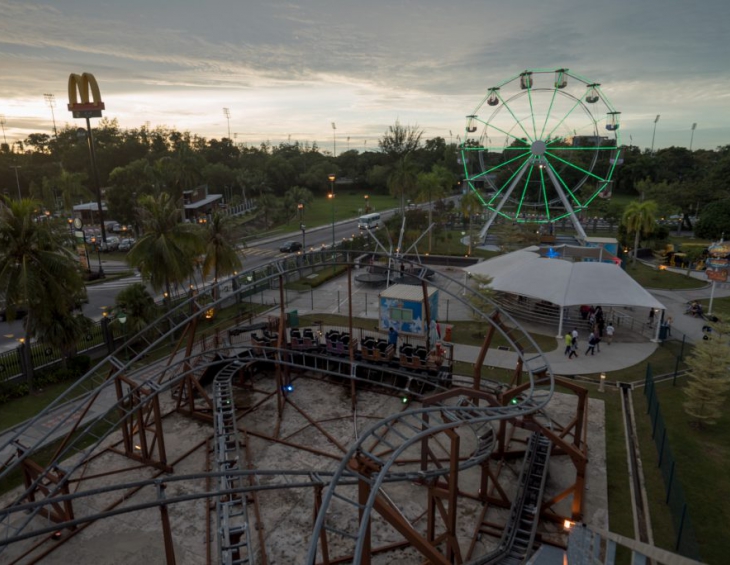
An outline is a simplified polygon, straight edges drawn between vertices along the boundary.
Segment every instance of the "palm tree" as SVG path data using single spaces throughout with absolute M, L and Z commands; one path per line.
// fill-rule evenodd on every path
M 428 225 L 432 226 L 433 200 L 439 200 L 445 197 L 453 183 L 453 175 L 445 168 L 436 164 L 429 173 L 420 173 L 417 178 L 418 192 L 415 200 L 420 203 L 429 202 L 428 215 Z M 432 248 L 432 238 L 433 228 L 429 232 L 429 245 L 428 249 L 430 254 Z
M 652 232 L 656 224 L 657 202 L 650 200 L 645 201 L 632 201 L 625 209 L 622 219 L 624 225 L 628 233 L 634 233 L 634 248 L 632 261 L 632 265 L 635 264 L 641 235 L 645 236 Z
M 400 197 L 401 216 L 405 213 L 405 202 L 406 196 L 411 196 L 415 195 L 417 188 L 417 169 L 409 155 L 405 155 L 397 162 L 395 167 L 388 178 L 388 185 L 391 195 L 395 197 Z
M 482 210 L 483 206 L 481 201 L 474 191 L 471 190 L 461 197 L 460 205 L 461 213 L 468 217 L 468 235 L 469 239 L 468 254 L 471 255 L 472 251 L 472 236 L 473 216 Z
M 13 320 L 18 305 L 26 305 L 28 313 L 25 322 L 25 341 L 30 344 L 30 339 L 52 330 L 46 327 L 64 317 L 71 317 L 78 297 L 85 292 L 78 262 L 68 244 L 68 233 L 65 226 L 53 221 L 36 222 L 37 211 L 41 205 L 38 201 L 26 199 L 15 201 L 6 198 L 0 205 L 0 302 L 5 303 L 7 319 Z M 32 390 L 32 370 L 29 371 L 29 384 Z M 71 326 L 64 321 L 61 325 Z
M 125 330 L 131 335 L 135 335 L 149 326 L 158 317 L 157 308 L 153 298 L 147 290 L 145 285 L 141 283 L 134 283 L 118 293 L 115 300 L 116 308 L 126 314 L 127 318 L 125 325 Z
M 234 217 L 215 212 L 212 217 L 205 233 L 205 254 L 202 267 L 204 277 L 208 277 L 212 271 L 215 285 L 218 281 L 219 277 L 229 275 L 240 269 L 242 264 L 237 252 L 234 242 L 238 239 Z M 214 299 L 217 298 L 217 287 L 214 287 Z
M 158 292 L 163 289 L 170 295 L 172 284 L 182 284 L 194 273 L 196 257 L 204 250 L 204 240 L 197 225 L 182 222 L 181 205 L 172 200 L 168 193 L 162 193 L 155 197 L 146 194 L 139 199 L 138 213 L 144 234 L 128 253 L 126 260 L 129 265 L 138 268 L 143 278 Z
M 67 171 L 63 168 L 60 173 L 53 182 L 60 192 L 64 213 L 68 215 L 72 212 L 73 206 L 83 200 L 89 201 L 93 199 L 93 194 L 84 184 L 87 180 L 87 175 L 83 173 L 76 173 Z
M 81 313 L 74 314 L 65 308 L 52 307 L 40 318 L 34 318 L 28 321 L 34 323 L 33 332 L 37 340 L 60 350 L 63 368 L 66 368 L 68 359 L 75 355 L 78 342 L 82 337 L 88 333 L 91 327 L 92 321 Z
M 300 203 L 306 206 L 312 202 L 314 198 L 313 194 L 309 189 L 298 186 L 294 186 L 288 190 L 284 195 L 283 202 L 288 215 L 288 219 L 296 214 L 299 209 L 298 206 Z

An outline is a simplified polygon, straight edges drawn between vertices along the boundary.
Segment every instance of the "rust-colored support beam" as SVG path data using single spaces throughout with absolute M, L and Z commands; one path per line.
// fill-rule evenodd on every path
M 25 487 L 31 491 L 26 495 L 30 502 L 35 502 L 37 494 L 43 495 L 43 499 L 47 500 L 50 508 L 42 510 L 41 514 L 53 522 L 58 523 L 74 520 L 72 500 L 66 500 L 61 503 L 54 501 L 55 496 L 69 495 L 68 483 L 64 482 L 61 486 L 59 491 L 52 496 L 49 496 L 54 487 L 63 481 L 65 474 L 60 470 L 52 470 L 42 467 L 29 457 L 21 461 L 21 466 Z M 22 456 L 25 451 L 18 449 L 18 457 Z M 69 530 L 76 530 L 77 526 L 71 526 Z
M 169 473 L 173 470 L 167 463 L 162 416 L 159 401 L 159 395 L 154 395 L 148 387 L 138 387 L 136 383 L 121 374 L 116 374 L 114 383 L 118 401 L 121 402 L 125 397 L 123 385 L 129 386 L 131 392 L 125 396 L 129 405 L 120 407 L 120 415 L 123 419 L 121 425 L 123 436 L 124 453 L 127 457 Z M 127 411 L 131 412 L 124 418 Z
M 403 518 L 402 514 L 384 501 L 379 495 L 375 500 L 374 505 L 374 509 L 409 542 L 411 546 L 424 556 L 429 564 L 434 565 L 450 565 L 449 561 L 425 538 L 418 532 Z
M 159 506 L 161 516 L 162 528 L 166 559 L 166 565 L 176 565 L 176 562 L 168 511 L 166 503 Z M 158 485 L 158 496 L 164 499 L 164 493 L 166 486 L 163 482 Z
M 370 486 L 368 483 L 362 480 L 358 480 L 358 503 L 360 504 L 359 513 L 359 522 L 362 523 L 364 511 L 364 507 L 367 503 L 371 491 Z M 368 517 L 368 521 L 364 536 L 363 551 L 360 562 L 364 565 L 371 565 L 371 521 Z
M 277 389 L 277 413 L 280 421 L 283 414 L 285 401 L 284 388 L 285 385 L 282 373 L 281 357 L 286 335 L 285 299 L 284 286 L 284 279 L 283 274 L 279 274 L 278 278 L 279 286 L 280 310 L 277 341 L 277 350 L 275 354 L 279 361 L 275 365 L 275 374 Z
M 473 382 L 473 386 L 474 390 L 480 390 L 481 378 L 481 370 L 495 332 L 496 331 L 494 325 L 491 325 L 485 337 L 474 365 Z
M 348 291 L 348 329 L 350 337 L 349 342 L 349 353 L 351 377 L 350 379 L 351 395 L 351 409 L 354 413 L 356 409 L 357 402 L 355 373 L 356 369 L 355 362 L 355 339 L 353 333 L 353 310 L 352 306 L 353 302 L 352 291 L 352 265 L 348 259 L 347 269 Z

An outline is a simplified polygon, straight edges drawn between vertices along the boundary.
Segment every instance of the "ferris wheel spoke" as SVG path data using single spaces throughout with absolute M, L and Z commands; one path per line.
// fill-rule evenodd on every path
M 487 128 L 491 128 L 497 131 L 514 140 L 525 144 L 526 148 L 530 144 L 522 138 L 516 136 L 492 124 L 487 124 Z M 509 148 L 506 145 L 505 148 Z
M 575 103 L 565 115 L 552 129 L 546 138 L 550 139 L 553 134 L 570 116 L 580 105 L 580 100 L 576 99 Z
M 578 151 L 591 152 L 607 150 L 611 151 L 619 149 L 621 148 L 614 146 L 599 146 L 597 147 L 557 147 L 553 148 L 553 151 Z
M 527 91 L 530 110 L 530 115 L 532 119 L 533 139 L 538 139 L 537 135 L 537 131 L 535 121 L 535 113 L 533 105 L 532 94 L 532 88 L 528 88 Z
M 563 163 L 570 167 L 583 173 L 597 180 L 605 183 L 608 179 L 595 174 L 592 172 L 566 160 L 561 158 L 551 151 L 546 151 L 545 155 L 546 155 Z
M 539 139 L 544 139 L 544 134 L 549 120 L 551 116 L 552 109 L 558 92 L 558 90 L 554 89 L 545 119 L 541 130 Z
M 516 123 L 524 133 L 531 144 L 534 140 L 525 129 L 520 119 L 519 120 L 505 99 L 499 94 L 497 94 L 504 107 L 505 107 L 512 117 Z
M 527 175 L 527 177 L 524 182 L 522 192 L 515 215 L 517 217 L 519 217 L 527 191 L 529 187 L 534 167 L 530 166 Z
M 477 175 L 470 177 L 474 179 L 477 179 L 497 170 L 506 166 L 520 159 L 527 157 L 531 152 L 527 151 L 511 159 L 482 172 Z

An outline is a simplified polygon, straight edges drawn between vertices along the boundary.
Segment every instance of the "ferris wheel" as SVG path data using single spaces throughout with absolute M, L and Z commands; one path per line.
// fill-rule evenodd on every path
M 499 217 L 521 223 L 533 222 L 547 224 L 569 217 L 581 239 L 587 237 L 576 214 L 585 209 L 596 197 L 610 198 L 612 177 L 620 160 L 619 112 L 612 106 L 599 84 L 564 69 L 534 69 L 525 71 L 488 90 L 487 94 L 467 118 L 464 140 L 460 145 L 461 158 L 468 188 L 476 194 L 490 215 L 479 236 L 484 239 L 493 222 Z

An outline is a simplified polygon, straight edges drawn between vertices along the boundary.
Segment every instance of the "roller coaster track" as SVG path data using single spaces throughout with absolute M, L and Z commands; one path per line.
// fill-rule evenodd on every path
M 236 467 L 240 457 L 232 407 L 229 403 L 232 377 L 246 365 L 261 362 L 248 351 L 226 364 L 215 379 L 215 437 L 216 471 L 187 477 L 216 479 L 216 491 L 167 498 L 160 493 L 160 484 L 175 481 L 178 477 L 123 483 L 108 490 L 153 487 L 159 492 L 154 500 L 68 520 L 52 526 L 25 531 L 36 516 L 49 505 L 49 499 L 61 503 L 99 494 L 103 489 L 64 494 L 63 489 L 73 477 L 83 474 L 82 467 L 119 426 L 136 415 L 132 401 L 143 391 L 145 404 L 180 384 L 183 379 L 215 363 L 221 363 L 220 359 L 193 366 L 191 358 L 212 352 L 208 351 L 180 357 L 173 363 L 158 362 L 139 369 L 131 369 L 154 346 L 165 341 L 202 313 L 193 310 L 194 297 L 164 315 L 156 324 L 160 337 L 126 363 L 111 354 L 36 417 L 15 429 L 0 447 L 0 454 L 9 447 L 18 452 L 0 469 L 0 480 L 19 467 L 23 461 L 46 444 L 67 433 L 52 462 L 10 506 L 0 511 L 0 554 L 8 544 L 59 529 L 135 510 L 201 498 L 215 497 L 219 523 L 220 557 L 222 563 L 254 563 L 244 492 L 309 485 L 326 485 L 305 562 L 315 564 L 321 543 L 328 533 L 353 543 L 353 564 L 361 563 L 369 536 L 370 520 L 374 509 L 382 515 L 391 511 L 381 489 L 384 484 L 399 481 L 428 481 L 452 471 L 435 463 L 409 467 L 401 458 L 419 446 L 426 450 L 429 439 L 458 428 L 469 430 L 476 438 L 476 449 L 458 464 L 459 471 L 479 465 L 490 455 L 493 435 L 482 433 L 488 423 L 537 413 L 551 400 L 554 384 L 548 364 L 533 341 L 515 321 L 505 315 L 538 353 L 526 358 L 522 345 L 500 327 L 496 328 L 521 357 L 531 385 L 516 403 L 506 406 L 440 405 L 408 410 L 379 421 L 364 432 L 348 450 L 333 473 L 315 470 L 289 474 L 275 471 L 245 471 Z M 310 369 L 313 358 L 319 372 L 358 380 L 356 367 L 364 364 L 353 359 L 349 371 L 331 370 L 324 362 L 329 356 L 316 354 L 300 355 L 298 363 L 277 349 L 267 361 L 303 370 Z M 110 377 L 121 372 L 137 383 L 114 402 L 114 378 L 98 383 L 98 373 L 107 369 Z M 52 472 L 58 473 L 57 480 L 45 484 L 47 495 L 45 500 L 26 502 L 29 496 Z M 443 556 L 433 548 L 417 547 L 436 563 L 446 563 Z M 467 287 L 446 294 L 466 304 L 462 294 L 475 293 Z M 279 262 L 269 278 L 273 280 L 289 270 Z M 52 415 L 57 415 L 52 426 L 38 426 Z M 534 395 L 539 380 L 547 394 Z M 105 397 L 105 409 L 91 411 Z M 266 485 L 257 483 L 262 475 L 270 478 Z M 20 439 L 31 440 L 28 446 L 21 445 Z M 291 477 L 307 477 L 302 481 L 292 481 Z M 230 284 L 229 280 L 219 282 L 219 287 Z M 403 522 L 402 528 L 412 529 L 412 525 Z M 457 286 L 461 281 L 445 277 Z M 340 365 L 351 363 L 346 358 L 339 361 Z M 93 445 L 83 444 L 93 437 Z M 490 314 L 478 312 L 488 320 Z M 67 463 L 75 455 L 74 463 Z

